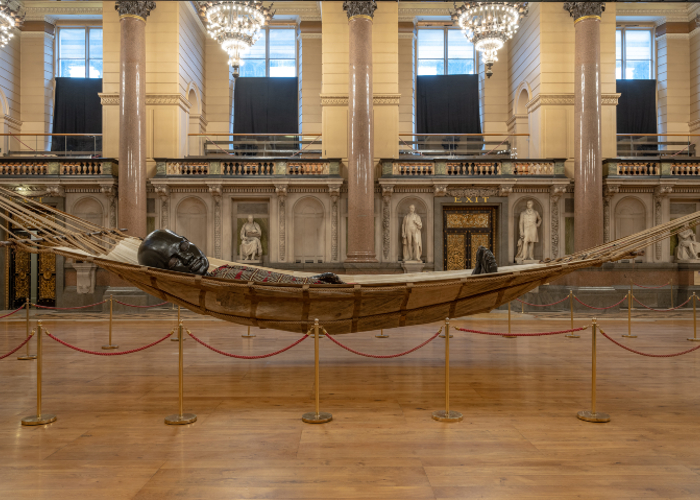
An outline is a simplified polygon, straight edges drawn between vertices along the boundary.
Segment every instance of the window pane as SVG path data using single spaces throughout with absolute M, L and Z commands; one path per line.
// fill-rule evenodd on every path
M 616 79 L 622 79 L 622 61 L 618 59 L 616 62 Z
M 296 61 L 293 59 L 287 59 L 285 60 L 270 60 L 270 77 L 296 77 Z
M 89 78 L 102 78 L 102 72 L 103 62 L 100 58 L 99 60 L 91 60 L 89 66 Z
M 289 59 L 295 59 L 296 55 L 295 45 L 296 45 L 294 29 L 270 29 L 270 51 L 269 56 L 270 58 Z
M 473 59 L 474 53 L 473 45 L 469 42 L 461 30 L 447 30 L 448 46 L 448 58 L 460 58 Z
M 101 59 L 103 56 L 103 33 L 102 29 L 89 29 L 89 59 Z
M 627 60 L 625 66 L 625 79 L 651 79 L 651 64 L 649 60 L 641 61 Z
M 616 59 L 621 59 L 622 57 L 622 31 L 620 30 L 616 30 Z
M 266 34 L 265 30 L 261 30 L 259 39 L 248 51 L 243 54 L 243 59 L 250 58 L 266 58 L 266 51 L 265 47 L 266 41 Z
M 434 60 L 427 60 L 423 59 L 418 61 L 417 75 L 444 75 L 444 59 Z
M 265 77 L 265 59 L 251 59 L 249 60 L 243 60 L 240 70 L 240 77 Z
M 85 58 L 85 29 L 59 29 L 59 58 Z
M 418 59 L 429 58 L 435 59 L 437 58 L 444 59 L 444 30 L 421 29 L 423 30 L 418 30 Z
M 473 74 L 473 59 L 448 59 L 448 75 L 465 74 Z
M 60 61 L 59 74 L 60 77 L 66 77 L 85 78 L 85 59 L 76 60 L 64 59 Z
M 626 59 L 631 59 L 640 60 L 644 59 L 651 60 L 651 32 L 647 30 L 626 30 L 625 35 L 625 55 Z

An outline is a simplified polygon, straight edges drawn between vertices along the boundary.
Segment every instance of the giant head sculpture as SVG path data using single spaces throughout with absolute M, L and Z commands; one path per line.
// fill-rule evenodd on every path
M 202 251 L 184 237 L 168 230 L 160 229 L 150 233 L 139 246 L 138 253 L 138 264 L 151 267 L 201 275 L 205 275 L 209 267 L 208 260 Z

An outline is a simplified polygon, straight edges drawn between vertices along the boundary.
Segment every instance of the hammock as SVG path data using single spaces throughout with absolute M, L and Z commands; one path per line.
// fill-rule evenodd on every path
M 637 250 L 667 238 L 688 226 L 695 226 L 700 220 L 700 211 L 650 229 L 561 258 L 530 265 L 501 267 L 497 273 L 472 275 L 470 270 L 383 275 L 350 275 L 341 277 L 348 285 L 257 283 L 194 275 L 140 266 L 135 257 L 141 240 L 117 230 L 106 229 L 0 187 L 0 219 L 4 220 L 9 239 L 0 244 L 33 253 L 48 252 L 76 260 L 91 262 L 150 294 L 198 313 L 242 325 L 301 333 L 307 332 L 316 317 L 332 333 L 362 332 L 423 324 L 490 311 L 537 287 L 577 270 L 629 257 Z M 211 257 L 211 269 L 230 263 Z M 287 272 L 296 276 L 309 276 L 311 273 Z

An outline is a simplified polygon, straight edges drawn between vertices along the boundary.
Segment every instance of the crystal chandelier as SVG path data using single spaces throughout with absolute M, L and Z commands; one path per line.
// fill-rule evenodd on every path
M 0 0 L 0 48 L 5 47 L 14 36 L 14 28 L 20 26 L 25 16 L 25 12 L 20 3 L 16 0 Z
M 451 13 L 453 22 L 460 26 L 468 39 L 482 55 L 487 77 L 491 77 L 493 73 L 492 68 L 493 64 L 498 61 L 497 52 L 518 30 L 520 21 L 527 13 L 527 2 L 466 2 L 459 7 L 455 7 L 455 11 Z
M 200 15 L 205 18 L 208 34 L 219 43 L 229 56 L 228 64 L 233 67 L 234 77 L 238 76 L 242 55 L 254 45 L 259 38 L 261 29 L 271 19 L 274 14 L 270 7 L 264 7 L 262 1 L 199 1 Z

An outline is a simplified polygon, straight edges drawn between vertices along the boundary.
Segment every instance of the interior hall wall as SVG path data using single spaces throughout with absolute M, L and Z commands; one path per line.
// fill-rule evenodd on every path
M 14 132 L 18 132 L 21 118 L 20 87 L 21 81 L 20 62 L 21 36 L 15 36 L 10 41 L 0 52 L 0 90 L 3 95 L 0 112 L 0 118 L 4 123 L 4 128 L 8 128 Z
M 400 96 L 399 101 L 399 133 L 413 133 L 416 116 L 415 111 L 415 84 L 416 80 L 415 69 L 416 32 L 413 22 L 409 23 L 400 23 L 399 27 L 398 42 L 398 56 L 399 84 L 398 84 Z
M 398 158 L 399 88 L 399 38 L 398 3 L 392 2 L 380 2 L 378 8 L 374 14 L 372 38 L 374 110 L 374 158 Z
M 689 133 L 695 134 L 700 133 L 700 28 L 695 28 L 689 35 L 689 109 Z M 700 152 L 700 137 L 695 137 L 691 139 L 695 145 L 696 151 Z
M 202 154 L 199 149 L 200 139 L 195 137 L 190 140 L 186 134 L 191 133 L 202 133 L 206 131 L 206 116 L 205 55 L 206 31 L 198 16 L 192 2 L 178 2 L 179 12 L 179 91 L 187 102 L 187 112 L 182 106 L 179 114 L 181 122 L 179 128 L 180 135 L 179 156 Z
M 601 17 L 601 31 L 600 35 L 601 45 L 601 94 L 606 95 L 616 94 L 616 24 L 616 13 L 617 5 L 613 2 L 607 2 L 605 11 Z M 601 141 L 603 158 L 617 157 L 617 123 L 616 100 L 604 99 L 601 108 Z
M 207 121 L 207 132 L 227 134 L 231 132 L 233 97 L 233 82 L 227 54 L 213 38 L 207 37 L 205 43 L 205 65 L 206 99 L 204 107 Z
M 111 95 L 119 94 L 120 72 L 120 48 L 121 38 L 118 12 L 114 10 L 114 3 L 110 1 L 103 1 L 103 94 Z M 118 158 L 119 154 L 119 106 L 103 104 L 103 156 L 107 158 Z
M 321 3 L 322 19 L 322 95 L 323 157 L 347 159 L 348 151 L 348 107 L 347 103 L 348 89 L 349 51 L 349 31 L 347 14 L 342 8 L 343 1 L 325 1 Z
M 690 89 L 691 69 L 689 64 L 690 58 L 690 38 L 688 33 L 667 33 L 656 38 L 657 58 L 657 113 L 658 133 L 688 133 L 689 131 L 691 90 Z
M 299 79 L 300 91 L 299 114 L 299 129 L 302 134 L 322 134 L 322 111 L 320 95 L 322 90 L 322 55 L 323 51 L 321 23 L 307 21 L 300 24 L 299 39 Z
M 53 84 L 54 70 L 54 26 L 41 22 L 26 24 L 20 34 L 21 40 L 21 80 L 23 84 L 21 88 L 21 103 L 22 133 L 32 133 L 43 134 L 51 132 L 53 119 L 54 88 Z M 27 144 L 39 150 L 45 150 L 50 148 L 49 138 L 37 138 L 36 144 L 30 137 Z M 13 148 L 21 146 L 17 143 L 13 143 Z M 51 31 L 49 34 L 45 29 Z
M 508 132 L 507 125 L 509 114 L 508 96 L 509 92 L 509 43 L 498 51 L 498 60 L 492 67 L 493 74 L 489 79 L 486 75 L 486 68 L 483 62 L 483 58 L 479 58 L 478 68 L 479 82 L 479 109 L 482 132 L 488 134 L 504 134 Z M 492 141 L 501 141 L 502 137 L 492 137 L 485 140 Z

